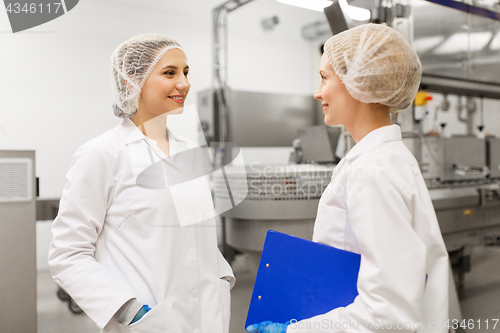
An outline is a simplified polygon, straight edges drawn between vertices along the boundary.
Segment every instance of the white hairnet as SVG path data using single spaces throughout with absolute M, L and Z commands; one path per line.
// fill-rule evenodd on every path
M 412 102 L 417 92 L 421 78 L 422 68 L 421 63 L 416 53 L 407 41 L 395 30 L 385 25 L 377 24 L 364 24 L 338 34 L 330 38 L 325 44 L 324 49 L 335 72 L 343 82 L 352 97 L 364 103 L 377 103 L 389 106 L 392 112 L 407 108 Z
M 146 80 L 153 69 L 158 62 L 168 50 L 175 48 L 183 50 L 176 41 L 164 35 L 158 34 L 144 34 L 130 38 L 119 45 L 113 52 L 111 56 L 112 68 L 112 79 L 113 109 L 116 116 L 123 118 L 131 117 L 136 114 L 139 104 L 139 99 L 142 88 Z

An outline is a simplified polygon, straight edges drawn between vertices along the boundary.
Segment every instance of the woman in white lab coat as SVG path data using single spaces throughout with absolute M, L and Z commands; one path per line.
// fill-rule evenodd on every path
M 231 268 L 222 256 L 217 246 L 216 231 L 210 191 L 205 178 L 172 187 L 171 178 L 166 179 L 163 170 L 175 168 L 176 155 L 184 151 L 196 149 L 194 144 L 166 129 L 166 115 L 180 113 L 190 88 L 187 77 L 189 69 L 184 52 L 177 42 L 163 35 L 149 34 L 134 37 L 121 44 L 112 54 L 112 80 L 115 116 L 123 118 L 119 125 L 80 147 L 74 155 L 61 200 L 59 212 L 52 226 L 53 238 L 49 255 L 49 264 L 54 278 L 101 329 L 111 332 L 172 332 L 227 333 L 229 325 L 230 289 L 235 282 Z M 197 159 L 192 165 L 203 165 Z
M 351 304 L 312 318 L 287 324 L 272 323 L 250 327 L 250 332 L 370 332 L 374 331 L 433 332 L 447 332 L 445 325 L 448 314 L 448 257 L 428 191 L 417 162 L 402 140 L 400 127 L 391 123 L 390 113 L 408 108 L 415 97 L 421 77 L 421 64 L 414 51 L 398 32 L 384 25 L 369 24 L 360 26 L 331 37 L 325 45 L 320 67 L 321 83 L 314 96 L 321 101 L 327 125 L 344 125 L 357 143 L 334 169 L 331 182 L 320 199 L 313 237 L 315 241 L 362 255 L 357 285 L 359 294 Z

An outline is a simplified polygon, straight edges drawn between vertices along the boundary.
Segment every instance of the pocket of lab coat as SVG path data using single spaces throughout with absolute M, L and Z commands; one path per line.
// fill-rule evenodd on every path
M 121 326 L 117 331 L 112 332 L 129 333 L 164 333 L 170 331 L 169 326 L 169 322 L 171 319 L 167 310 L 165 306 L 165 300 L 164 300 L 154 307 L 148 312 L 138 321 L 128 326 Z
M 314 228 L 313 241 L 327 244 L 341 248 L 343 248 L 345 239 L 344 239 L 347 216 L 347 211 L 340 207 L 328 205 L 320 202 Z
M 230 313 L 231 304 L 230 293 L 230 282 L 224 279 L 220 279 L 220 306 L 222 313 L 222 321 L 223 333 L 229 333 Z

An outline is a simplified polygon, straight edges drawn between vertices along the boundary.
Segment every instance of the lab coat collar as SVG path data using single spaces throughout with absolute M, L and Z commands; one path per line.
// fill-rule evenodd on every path
M 353 160 L 365 151 L 383 142 L 402 140 L 401 129 L 398 125 L 388 125 L 376 129 L 370 132 L 357 143 L 347 154 L 344 159 L 347 160 Z
M 127 145 L 144 140 L 149 143 L 156 147 L 156 141 L 149 138 L 145 136 L 135 124 L 128 118 L 124 118 L 115 128 L 116 132 L 124 144 Z M 167 127 L 167 131 L 170 144 L 170 156 L 177 154 L 180 150 L 179 143 L 186 140 L 172 132 Z M 154 149 L 159 156 L 163 154 L 158 151 Z
M 118 135 L 125 145 L 142 140 L 145 138 L 144 134 L 140 130 L 129 118 L 125 118 L 114 128 Z

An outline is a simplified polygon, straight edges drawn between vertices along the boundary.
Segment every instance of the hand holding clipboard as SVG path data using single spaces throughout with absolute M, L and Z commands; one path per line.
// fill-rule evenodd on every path
M 318 243 L 270 230 L 267 234 L 248 313 L 245 327 L 265 321 L 284 323 L 290 320 L 298 321 L 328 312 L 335 308 L 345 306 L 352 303 L 358 294 L 357 287 L 357 281 L 361 255 Z

